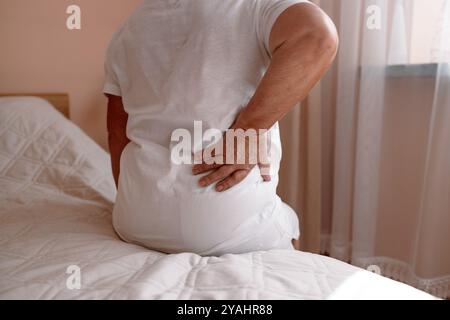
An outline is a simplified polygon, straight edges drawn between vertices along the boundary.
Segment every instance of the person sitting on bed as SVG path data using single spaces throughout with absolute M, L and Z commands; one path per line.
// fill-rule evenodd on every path
M 337 35 L 333 23 L 317 6 L 304 0 L 144 0 L 114 35 L 107 51 L 105 65 L 106 79 L 103 91 L 108 98 L 108 130 L 113 174 L 119 190 L 113 212 L 113 226 L 123 240 L 166 253 L 193 252 L 202 255 L 217 255 L 275 249 L 293 249 L 292 240 L 299 238 L 299 225 L 296 213 L 277 196 L 278 172 L 281 156 L 281 146 L 278 123 L 292 107 L 305 98 L 333 61 L 337 50 Z M 214 128 L 224 132 L 230 128 L 249 130 L 268 129 L 270 170 L 264 173 L 259 166 L 251 163 L 237 164 L 202 163 L 193 165 L 175 164 L 171 159 L 171 134 L 179 128 L 186 129 L 193 134 L 194 121 L 201 121 L 204 130 Z

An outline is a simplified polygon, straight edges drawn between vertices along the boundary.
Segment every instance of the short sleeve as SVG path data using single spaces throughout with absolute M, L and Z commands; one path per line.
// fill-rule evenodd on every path
M 103 93 L 117 96 L 121 96 L 121 92 L 119 83 L 116 72 L 114 70 L 113 60 L 107 53 L 105 61 L 104 70 L 105 68 L 105 80 L 103 88 Z
M 293 5 L 300 3 L 307 3 L 310 1 L 304 0 L 257 0 L 257 33 L 265 48 L 270 57 L 270 50 L 269 41 L 272 28 L 276 21 L 279 16 L 288 8 Z
M 108 60 L 106 60 L 105 63 L 105 82 L 103 86 L 103 93 L 110 94 L 117 96 L 121 96 L 122 95 L 120 89 L 119 82 L 117 78 L 117 76 L 114 71 Z

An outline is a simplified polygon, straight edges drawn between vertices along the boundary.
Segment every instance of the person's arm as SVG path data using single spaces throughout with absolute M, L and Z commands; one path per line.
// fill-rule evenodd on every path
M 126 127 L 128 119 L 128 115 L 124 109 L 123 103 L 121 97 L 107 94 L 108 101 L 107 118 L 108 141 L 111 158 L 112 170 L 116 186 L 117 188 L 120 170 L 120 161 L 121 155 L 125 147 L 130 141 L 126 135 Z
M 326 14 L 316 5 L 301 3 L 290 7 L 280 15 L 272 29 L 269 42 L 272 55 L 270 66 L 249 103 L 240 113 L 233 127 L 245 129 L 269 129 L 278 121 L 283 118 L 290 109 L 305 98 L 313 87 L 320 79 L 331 64 L 336 54 L 338 45 L 338 37 L 334 24 Z
M 334 24 L 326 14 L 318 7 L 309 3 L 301 3 L 292 6 L 285 10 L 278 18 L 272 28 L 269 41 L 270 51 L 272 58 L 268 69 L 247 106 L 241 111 L 231 129 L 269 129 L 278 121 L 284 117 L 291 108 L 304 99 L 330 66 L 336 55 L 338 44 L 338 37 Z M 216 191 L 227 190 L 242 181 L 255 165 L 209 165 L 204 163 L 193 166 L 193 174 L 200 174 L 212 170 L 210 174 L 200 179 L 199 184 L 204 187 L 217 182 Z

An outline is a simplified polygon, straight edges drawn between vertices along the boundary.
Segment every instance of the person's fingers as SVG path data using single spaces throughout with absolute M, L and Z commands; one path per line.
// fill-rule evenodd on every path
M 224 163 L 224 157 L 223 152 L 216 153 L 216 145 L 213 145 L 202 150 L 194 154 L 194 159 L 198 159 L 200 163 L 194 164 L 192 168 L 192 173 L 195 175 L 201 174 L 212 170 L 221 167 Z
M 222 165 L 221 167 L 209 174 L 199 180 L 199 185 L 202 187 L 206 187 L 212 184 L 213 183 L 224 179 L 230 175 L 235 171 L 238 169 L 234 166 L 230 165 Z
M 242 181 L 249 174 L 250 170 L 242 169 L 240 170 L 234 171 L 230 176 L 226 178 L 222 181 L 217 184 L 215 189 L 219 192 L 222 192 L 229 189 Z
M 267 181 L 271 181 L 270 168 L 270 163 L 266 164 L 259 163 L 258 166 L 260 170 L 261 177 L 262 177 L 264 181 L 269 182 Z
M 203 164 L 199 164 L 193 165 L 192 169 L 192 173 L 195 175 L 201 174 L 223 166 L 222 164 L 218 164 L 214 163 L 213 164 L 209 164 L 201 163 Z
M 200 162 L 208 164 L 212 164 L 212 163 L 222 159 L 224 156 L 222 148 L 222 140 L 219 141 L 219 142 L 213 145 L 209 146 L 202 150 L 198 151 L 194 153 L 194 159 L 199 161 Z

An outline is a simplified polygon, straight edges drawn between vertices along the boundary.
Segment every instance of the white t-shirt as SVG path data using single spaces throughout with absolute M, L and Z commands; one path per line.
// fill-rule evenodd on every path
M 192 251 L 202 254 L 217 254 L 239 251 L 239 244 L 262 235 L 275 222 L 289 238 L 297 238 L 299 234 L 295 213 L 280 200 L 276 193 L 281 150 L 278 123 L 270 130 L 272 182 L 263 182 L 258 167 L 254 168 L 245 180 L 236 186 L 222 193 L 215 192 L 214 186 L 203 188 L 198 186 L 199 176 L 192 176 L 191 165 L 177 165 L 171 162 L 171 134 L 175 129 L 184 128 L 193 133 L 194 121 L 203 121 L 203 129 L 216 128 L 224 131 L 231 126 L 241 108 L 245 107 L 270 63 L 269 38 L 272 27 L 278 16 L 290 6 L 305 0 L 145 0 L 114 35 L 107 52 L 105 65 L 106 77 L 104 92 L 122 97 L 125 109 L 128 114 L 127 135 L 132 142 L 123 150 L 120 166 L 119 190 L 113 213 L 114 228 L 123 239 L 166 252 Z M 250 250 L 269 249 L 260 246 Z

